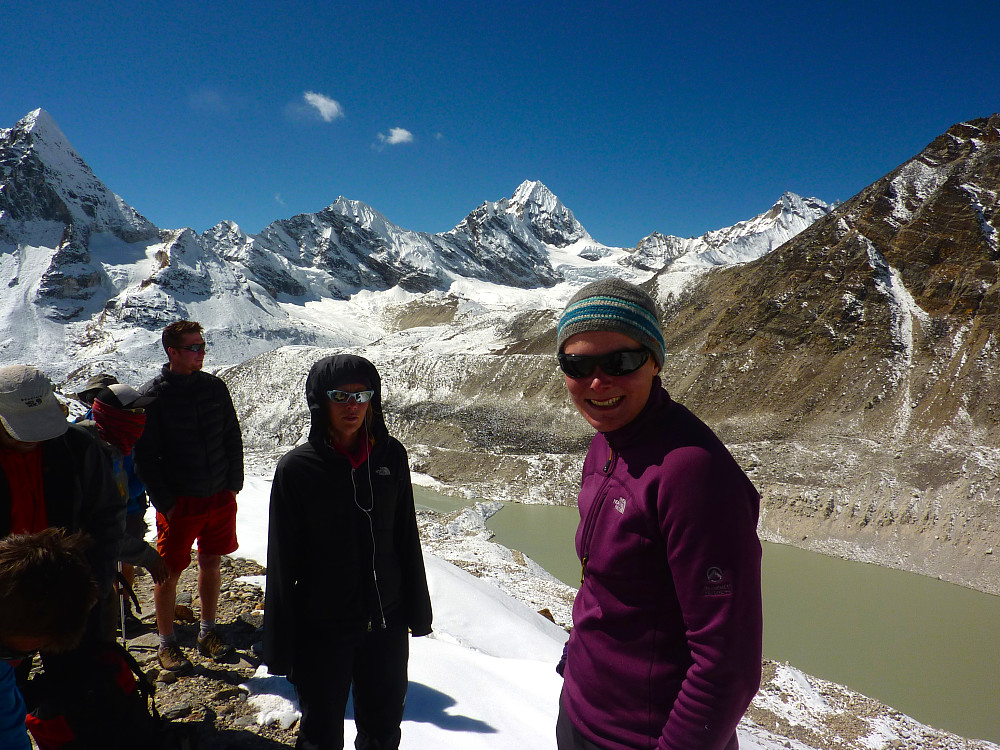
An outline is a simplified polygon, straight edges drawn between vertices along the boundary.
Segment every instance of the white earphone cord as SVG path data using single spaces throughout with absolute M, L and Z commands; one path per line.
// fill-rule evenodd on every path
M 357 486 L 354 480 L 354 469 L 352 468 L 351 474 L 354 493 L 354 500 L 357 507 L 366 514 L 368 520 L 372 542 L 372 558 L 373 578 L 378 602 L 382 628 L 386 629 L 386 621 L 377 577 L 376 562 L 376 543 L 372 513 L 374 508 L 375 498 L 374 486 L 372 482 L 370 454 L 366 460 L 369 483 L 369 488 L 371 493 L 369 508 L 364 508 L 358 501 L 358 495 Z M 364 422 L 365 434 L 364 439 L 369 440 L 367 428 L 367 418 Z

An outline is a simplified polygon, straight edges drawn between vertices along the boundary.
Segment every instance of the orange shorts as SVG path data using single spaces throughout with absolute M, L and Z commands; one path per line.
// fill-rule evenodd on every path
M 157 538 L 157 550 L 172 573 L 180 572 L 190 565 L 192 546 L 197 538 L 199 554 L 224 555 L 234 552 L 238 547 L 236 532 L 236 521 L 237 505 L 234 493 L 227 489 L 208 497 L 195 497 L 179 496 L 169 519 L 160 512 L 156 512 Z

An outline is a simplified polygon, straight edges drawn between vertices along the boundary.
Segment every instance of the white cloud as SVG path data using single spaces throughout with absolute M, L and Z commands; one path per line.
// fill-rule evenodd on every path
M 327 122 L 331 122 L 337 119 L 344 117 L 344 112 L 340 103 L 333 99 L 318 93 L 308 91 L 304 93 L 304 98 L 306 102 L 317 110 L 321 118 Z
M 286 202 L 282 198 L 280 193 L 275 193 L 273 197 L 276 203 L 283 207 L 286 207 Z
M 387 145 L 395 145 L 413 142 L 414 138 L 413 134 L 408 130 L 401 128 L 391 128 L 388 135 L 381 133 L 378 134 L 378 138 L 381 143 Z

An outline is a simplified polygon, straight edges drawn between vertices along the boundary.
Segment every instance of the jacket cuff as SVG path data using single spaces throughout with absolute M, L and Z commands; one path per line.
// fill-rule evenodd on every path
M 159 512 L 165 515 L 171 511 L 176 505 L 176 498 L 172 496 L 162 496 L 154 498 L 155 497 L 150 496 L 150 500 L 155 509 Z

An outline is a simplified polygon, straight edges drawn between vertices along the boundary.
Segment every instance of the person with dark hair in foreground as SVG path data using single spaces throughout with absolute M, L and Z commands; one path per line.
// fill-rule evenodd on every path
M 14 666 L 40 649 L 50 653 L 62 652 L 77 646 L 86 628 L 90 611 L 97 600 L 97 589 L 83 551 L 86 545 L 85 537 L 79 534 L 69 536 L 59 529 L 50 528 L 35 534 L 14 534 L 0 540 L 0 746 L 6 750 L 29 750 L 31 746 L 25 724 L 25 704 L 17 687 Z
M 557 329 L 557 355 L 571 399 L 586 421 L 597 430 L 585 460 L 579 500 L 580 520 L 575 546 L 582 563 L 582 582 L 573 606 L 573 627 L 559 670 L 565 676 L 556 731 L 559 750 L 632 750 L 638 748 L 736 750 L 736 726 L 760 685 L 762 644 L 761 547 L 756 532 L 760 495 L 722 443 L 700 419 L 668 396 L 658 377 L 665 361 L 665 344 L 655 303 L 643 289 L 618 279 L 608 279 L 587 285 L 569 301 Z

